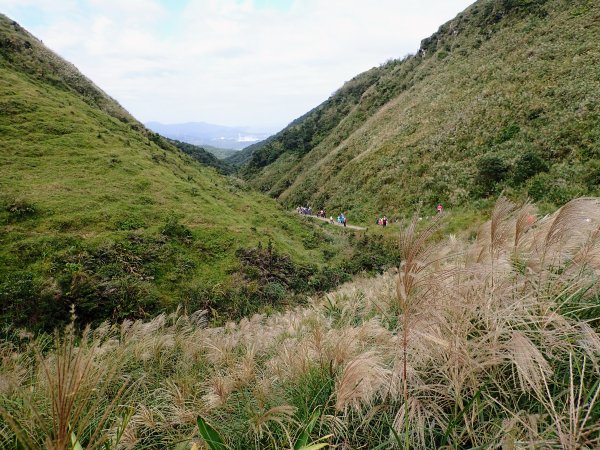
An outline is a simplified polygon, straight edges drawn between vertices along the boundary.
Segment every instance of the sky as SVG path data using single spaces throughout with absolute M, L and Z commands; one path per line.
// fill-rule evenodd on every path
M 107 0 L 0 0 L 0 11 L 19 23 L 61 56 L 71 62 L 142 122 L 155 121 L 166 123 L 205 122 L 222 125 L 251 127 L 255 131 L 276 131 L 325 100 L 346 81 L 370 68 L 417 51 L 421 40 L 436 31 L 440 25 L 454 17 L 474 0 Z

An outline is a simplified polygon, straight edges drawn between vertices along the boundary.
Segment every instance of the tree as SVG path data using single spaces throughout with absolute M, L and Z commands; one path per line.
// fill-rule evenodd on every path
M 498 155 L 488 154 L 478 160 L 477 165 L 478 172 L 477 175 L 477 183 L 481 190 L 481 194 L 485 196 L 493 194 L 496 190 L 498 183 L 506 179 L 508 173 L 510 168 L 507 162 Z

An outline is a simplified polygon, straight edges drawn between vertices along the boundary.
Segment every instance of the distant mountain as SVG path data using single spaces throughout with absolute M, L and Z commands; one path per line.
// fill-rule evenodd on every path
M 269 139 L 248 148 L 235 159 L 248 158 L 240 174 L 254 186 L 290 207 L 300 204 L 324 205 L 327 210 L 347 210 L 355 220 L 369 220 L 377 214 L 409 215 L 421 205 L 430 210 L 440 202 L 456 211 L 461 208 L 478 210 L 501 192 L 513 198 L 530 198 L 550 208 L 582 195 L 600 194 L 600 2 L 587 0 L 479 0 L 423 41 L 416 55 L 391 61 L 354 77 L 323 103 Z
M 246 127 L 231 127 L 200 122 L 194 122 L 175 124 L 165 124 L 157 122 L 149 122 L 144 124 L 150 129 L 166 137 L 177 140 L 204 147 L 206 145 L 222 149 L 240 150 L 248 146 L 256 143 L 269 137 L 270 133 L 266 132 L 254 131 Z

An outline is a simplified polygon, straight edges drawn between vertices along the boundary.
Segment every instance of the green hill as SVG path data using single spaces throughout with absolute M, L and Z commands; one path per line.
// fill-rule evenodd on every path
M 346 235 L 312 226 L 283 211 L 272 199 L 249 191 L 242 181 L 220 175 L 213 169 L 204 167 L 143 126 L 72 66 L 44 47 L 42 43 L 4 15 L 0 20 L 0 319 L 20 326 L 53 326 L 68 318 L 71 305 L 82 322 L 148 316 L 181 303 L 189 309 L 210 308 L 215 315 L 237 316 L 263 306 L 275 305 L 285 294 L 314 291 L 346 276 L 347 271 L 323 270 L 324 261 L 342 261 L 350 249 L 340 252 L 341 245 L 346 246 Z
M 306 203 L 350 211 L 350 217 L 370 221 L 375 214 L 405 215 L 420 205 L 431 212 L 438 201 L 456 210 L 479 210 L 502 191 L 511 198 L 532 197 L 544 210 L 579 195 L 599 193 L 600 171 L 600 3 L 588 0 L 479 0 L 423 41 L 417 55 L 392 61 L 356 76 L 320 105 L 269 140 L 255 146 L 241 174 L 256 187 L 290 206 Z

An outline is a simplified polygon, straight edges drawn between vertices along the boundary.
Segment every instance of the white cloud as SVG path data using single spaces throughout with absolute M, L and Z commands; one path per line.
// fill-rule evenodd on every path
M 373 2 L 358 0 L 294 0 L 288 8 L 260 8 L 251 0 L 190 0 L 181 8 L 166 0 L 67 0 L 58 2 L 45 0 L 0 0 L 0 9 L 37 35 L 51 48 L 72 62 L 141 120 L 156 120 L 166 122 L 201 121 L 231 125 L 282 126 L 323 101 L 345 81 L 375 65 L 417 50 L 419 42 L 467 6 L 471 0 L 380 0 Z

